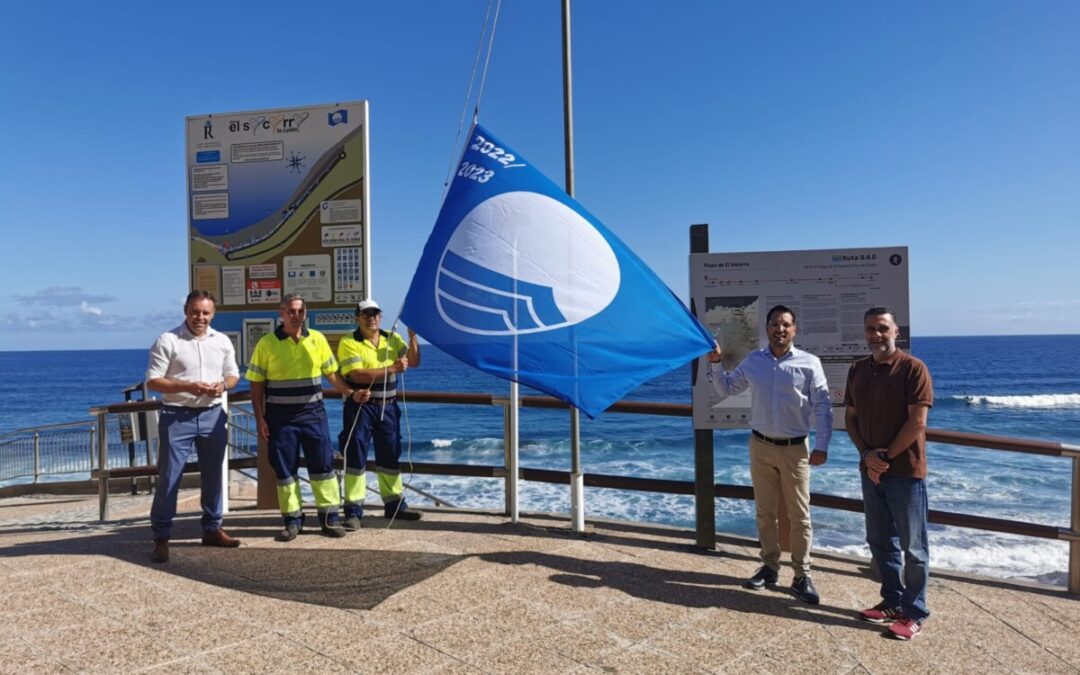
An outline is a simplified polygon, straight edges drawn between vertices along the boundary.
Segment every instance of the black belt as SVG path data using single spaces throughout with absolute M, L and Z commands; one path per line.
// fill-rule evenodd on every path
M 761 440 L 776 446 L 787 446 L 803 444 L 807 437 L 803 436 L 791 438 L 774 438 L 766 436 L 757 431 L 752 429 L 752 435 Z

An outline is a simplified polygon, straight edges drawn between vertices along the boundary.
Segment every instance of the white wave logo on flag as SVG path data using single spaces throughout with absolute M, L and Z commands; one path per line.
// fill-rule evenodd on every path
M 620 281 L 619 263 L 612 249 L 596 229 L 578 213 L 552 198 L 532 192 L 519 191 L 499 194 L 480 203 L 464 217 L 452 235 L 440 260 L 435 286 L 435 304 L 442 319 L 459 330 L 476 335 L 508 335 L 533 333 L 561 328 L 587 320 L 607 307 L 618 293 Z
M 415 272 L 401 314 L 402 321 L 430 343 L 463 362 L 495 376 L 518 382 L 566 401 L 592 418 L 638 385 L 712 349 L 712 336 L 646 264 L 585 208 L 536 169 L 522 154 L 481 126 L 474 125 Z

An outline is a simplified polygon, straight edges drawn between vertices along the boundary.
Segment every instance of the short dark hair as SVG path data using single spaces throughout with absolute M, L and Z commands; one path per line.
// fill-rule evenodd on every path
M 766 322 L 769 323 L 775 314 L 787 313 L 791 315 L 793 324 L 797 324 L 796 313 L 791 309 L 784 305 L 776 305 L 769 310 L 766 317 Z
M 216 300 L 213 294 L 209 291 L 198 289 L 193 289 L 187 296 L 184 305 L 185 312 L 193 301 L 203 299 L 208 299 L 216 306 Z
M 297 293 L 292 293 L 283 297 L 281 304 L 281 308 L 287 308 L 292 302 L 297 300 L 301 301 L 303 309 L 306 309 L 306 300 L 301 294 Z
M 864 314 L 864 321 L 873 316 L 889 315 L 895 324 L 896 320 L 896 316 L 893 310 L 886 306 L 876 306 L 868 309 Z

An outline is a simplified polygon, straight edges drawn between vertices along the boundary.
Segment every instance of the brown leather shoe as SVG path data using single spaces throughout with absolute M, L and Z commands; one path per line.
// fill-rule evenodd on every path
M 202 545 L 209 546 L 232 548 L 240 546 L 240 540 L 232 537 L 226 533 L 223 529 L 218 529 L 213 531 L 204 533 L 202 539 Z
M 169 561 L 169 554 L 168 539 L 156 539 L 154 542 L 154 547 L 150 555 L 151 562 L 162 563 Z

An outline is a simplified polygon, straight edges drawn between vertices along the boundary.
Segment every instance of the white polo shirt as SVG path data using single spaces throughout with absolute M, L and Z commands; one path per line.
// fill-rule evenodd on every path
M 183 381 L 200 381 L 210 383 L 222 382 L 226 377 L 239 375 L 233 344 L 226 335 L 209 327 L 203 336 L 195 337 L 185 324 L 160 335 L 150 350 L 149 365 L 146 375 L 147 380 L 163 377 Z M 198 396 L 186 392 L 162 393 L 164 405 L 190 407 L 208 407 L 221 403 L 221 397 Z

